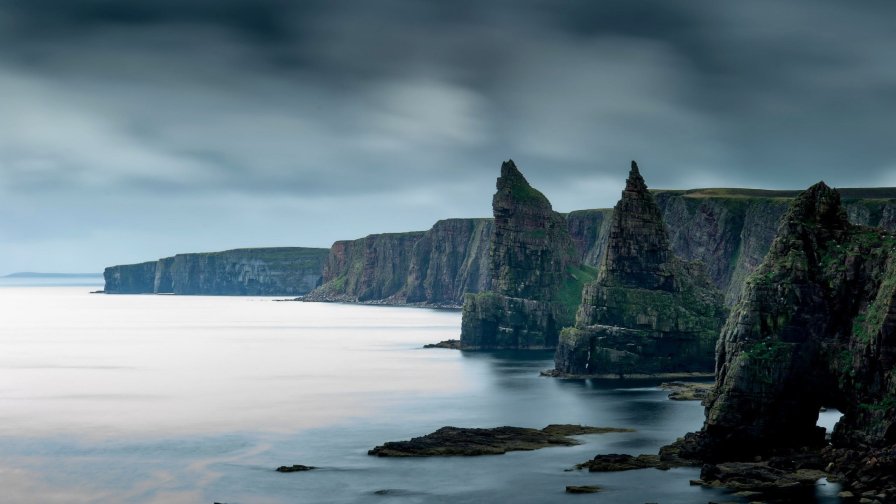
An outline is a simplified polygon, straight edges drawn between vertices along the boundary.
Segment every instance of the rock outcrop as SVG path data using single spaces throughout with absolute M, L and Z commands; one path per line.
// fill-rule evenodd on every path
M 104 292 L 112 294 L 133 294 L 152 293 L 154 288 L 156 265 L 156 261 L 152 261 L 137 264 L 112 266 L 105 268 L 103 276 L 105 281 Z
M 687 260 L 698 260 L 703 262 L 712 281 L 724 293 L 726 306 L 735 306 L 746 279 L 761 263 L 769 249 L 784 215 L 799 191 L 746 189 L 695 189 L 691 190 L 654 190 L 655 199 L 661 210 L 669 232 L 670 245 L 677 256 Z M 896 232 L 896 190 L 889 188 L 853 188 L 840 190 L 850 221 L 855 224 L 881 227 Z
M 583 285 L 594 277 L 593 269 L 581 263 L 579 253 L 569 233 L 566 221 L 562 215 L 554 211 L 546 197 L 530 185 L 511 160 L 503 163 L 493 199 L 494 227 L 490 256 L 491 290 L 466 296 L 462 316 L 461 343 L 463 349 L 531 349 L 556 347 L 560 329 L 572 323 Z
M 332 247 L 323 273 L 324 283 L 304 299 L 311 301 L 373 302 L 389 304 L 414 304 L 460 306 L 465 293 L 482 291 L 488 288 L 491 280 L 488 271 L 488 256 L 493 226 L 492 219 L 448 219 L 439 221 L 427 232 L 374 234 L 357 240 L 336 242 Z
M 554 446 L 574 446 L 581 442 L 571 437 L 576 435 L 633 432 L 629 428 L 596 427 L 568 424 L 552 424 L 542 429 L 524 428 L 507 426 L 492 428 L 461 428 L 449 426 L 443 427 L 432 433 L 405 441 L 388 442 L 369 450 L 367 454 L 385 457 L 467 456 L 496 455 L 512 451 L 527 451 Z
M 468 292 L 480 292 L 490 288 L 489 253 L 495 222 L 491 219 L 448 219 L 439 221 L 414 245 L 405 287 L 402 291 L 402 296 L 407 303 L 449 304 L 460 305 L 463 301 L 464 294 Z
M 396 295 L 405 287 L 411 259 L 410 250 L 423 237 L 424 232 L 373 234 L 357 240 L 341 241 L 334 243 L 327 258 L 323 276 L 325 283 L 308 296 L 306 300 L 357 302 L 387 299 Z
M 614 209 L 607 247 L 596 280 L 585 287 L 574 326 L 563 330 L 555 358 L 556 370 L 563 374 L 580 375 L 610 375 L 709 372 L 713 369 L 715 344 L 726 313 L 721 301 L 721 293 L 713 286 L 700 263 L 690 263 L 675 257 L 671 250 L 661 213 L 638 170 L 637 163 L 633 162 L 621 199 Z
M 304 295 L 320 284 L 324 262 L 328 253 L 328 249 L 292 247 L 272 248 L 237 249 L 220 252 L 180 254 L 155 261 L 134 265 L 114 266 L 106 269 L 104 274 L 106 282 L 105 292 L 110 294 L 127 293 L 170 293 L 184 295 L 263 295 L 296 296 Z
M 712 462 L 747 460 L 790 449 L 819 448 L 824 444 L 824 430 L 815 426 L 821 405 L 838 408 L 844 415 L 833 431 L 832 446 L 821 453 L 831 459 L 829 469 L 841 475 L 849 486 L 862 485 L 866 491 L 872 480 L 876 488 L 896 498 L 896 480 L 887 453 L 896 453 L 896 240 L 891 232 L 850 223 L 838 192 L 819 182 L 792 202 L 763 265 L 749 277 L 742 297 L 725 324 L 717 350 L 716 385 L 707 404 L 705 425 L 699 433 L 687 435 L 679 444 L 683 457 Z M 858 473 L 863 474 L 861 480 L 851 480 Z

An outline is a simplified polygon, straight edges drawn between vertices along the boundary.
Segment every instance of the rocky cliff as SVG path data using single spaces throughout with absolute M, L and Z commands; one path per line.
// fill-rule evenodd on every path
M 323 271 L 324 284 L 306 297 L 307 300 L 359 302 L 389 299 L 399 294 L 406 285 L 413 247 L 424 236 L 425 232 L 407 232 L 370 235 L 361 239 L 337 242 L 332 246 Z
M 703 261 L 714 284 L 724 292 L 726 304 L 732 306 L 736 303 L 746 278 L 762 261 L 770 247 L 779 225 L 790 204 L 800 192 L 747 189 L 696 189 L 683 191 L 654 191 L 655 197 L 666 223 L 673 252 L 684 259 Z M 870 189 L 842 189 L 841 194 L 851 222 L 864 225 L 877 226 L 896 231 L 896 190 L 889 188 Z
M 830 469 L 847 473 L 858 469 L 842 462 L 863 460 L 862 470 L 878 468 L 889 474 L 867 474 L 859 483 L 866 486 L 872 481 L 896 487 L 892 471 L 896 438 L 896 239 L 890 231 L 851 224 L 838 192 L 819 182 L 794 200 L 783 220 L 769 252 L 761 266 L 748 278 L 743 296 L 725 324 L 717 350 L 716 386 L 707 406 L 703 431 L 685 438 L 682 453 L 688 457 L 709 461 L 746 459 L 787 449 L 823 445 L 825 435 L 816 425 L 820 406 L 832 406 L 844 413 L 832 436 L 833 447 L 823 452 L 832 459 Z M 855 453 L 874 453 L 865 458 Z
M 552 348 L 556 346 L 560 329 L 572 323 L 584 283 L 593 279 L 594 269 L 582 264 L 564 217 L 553 210 L 547 198 L 528 183 L 512 161 L 503 162 L 493 198 L 494 226 L 490 254 L 491 290 L 466 296 L 462 313 L 461 346 L 467 349 L 528 348 Z
M 109 267 L 104 274 L 107 293 L 168 293 L 188 295 L 304 295 L 320 284 L 323 266 L 328 254 L 328 249 L 285 247 L 271 248 L 238 249 L 220 252 L 179 254 L 175 256 L 141 264 Z
M 460 304 L 466 292 L 479 292 L 490 288 L 491 276 L 488 268 L 489 252 L 495 222 L 490 219 L 449 219 L 437 222 L 413 247 L 406 284 L 400 295 L 407 303 Z
M 613 213 L 613 209 L 591 209 L 574 211 L 566 215 L 569 232 L 580 255 L 581 262 L 590 266 L 597 267 L 600 263 L 606 246 Z
M 104 291 L 111 294 L 132 294 L 149 293 L 153 292 L 155 279 L 156 261 L 152 261 L 137 264 L 112 266 L 105 268 L 104 273 L 105 286 Z
M 596 280 L 585 287 L 574 327 L 562 331 L 555 359 L 556 371 L 566 374 L 602 374 L 663 373 L 712 371 L 715 345 L 725 313 L 720 293 L 711 283 L 702 264 L 683 261 L 673 255 L 660 210 L 636 166 L 634 161 L 620 200 L 614 210 L 606 247 Z

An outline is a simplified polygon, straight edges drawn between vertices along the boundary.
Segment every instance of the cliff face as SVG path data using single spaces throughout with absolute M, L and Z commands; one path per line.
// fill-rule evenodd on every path
M 159 259 L 156 265 L 155 269 L 153 293 L 174 293 L 174 289 L 173 270 L 175 261 L 175 257 L 170 257 Z
M 305 298 L 309 300 L 344 301 L 354 302 L 387 299 L 398 294 L 405 286 L 410 265 L 412 251 L 415 244 L 424 236 L 424 232 L 408 232 L 370 235 L 357 240 L 336 242 L 331 248 L 324 269 L 324 284 Z
M 196 295 L 303 295 L 319 285 L 323 263 L 327 255 L 327 249 L 301 248 L 283 248 L 240 249 L 211 253 L 179 254 L 175 256 L 171 270 L 173 292 L 177 294 Z
M 180 254 L 175 256 L 141 264 L 109 267 L 104 274 L 107 293 L 168 293 L 191 295 L 304 295 L 319 284 L 328 249 L 300 248 L 277 248 L 240 249 L 210 253 Z
M 493 200 L 494 226 L 490 255 L 491 291 L 468 295 L 465 299 L 462 318 L 461 346 L 468 349 L 523 348 L 552 348 L 556 346 L 560 329 L 572 322 L 583 284 L 593 278 L 594 270 L 581 264 L 580 255 L 570 235 L 565 218 L 553 210 L 547 198 L 529 185 L 511 160 L 502 165 Z
M 660 211 L 634 163 L 621 199 L 614 209 L 607 247 L 596 280 L 585 287 L 574 327 L 563 330 L 555 358 L 556 370 L 567 374 L 614 374 L 712 371 L 714 348 L 725 313 L 718 290 L 713 286 L 701 264 L 682 261 L 673 255 Z
M 575 210 L 566 215 L 569 232 L 579 253 L 581 262 L 590 266 L 597 267 L 600 263 L 606 248 L 613 213 L 612 209 Z
M 798 192 L 745 189 L 698 189 L 683 191 L 655 191 L 655 197 L 667 226 L 672 251 L 678 256 L 687 260 L 701 260 L 706 266 L 707 272 L 715 285 L 723 291 L 727 306 L 733 306 L 737 301 L 747 276 L 759 266 L 769 249 L 783 217 Z M 844 203 L 851 223 L 878 226 L 896 232 L 896 191 L 886 188 L 876 189 L 843 189 Z
M 822 444 L 824 435 L 815 426 L 820 406 L 832 406 L 844 413 L 832 437 L 833 446 L 882 448 L 896 444 L 896 253 L 896 239 L 891 232 L 850 224 L 838 192 L 819 182 L 795 200 L 785 216 L 765 261 L 747 281 L 743 296 L 726 323 L 717 350 L 716 387 L 707 407 L 703 431 L 686 439 L 685 455 L 706 460 L 728 460 L 750 457 L 785 448 Z
M 407 279 L 402 296 L 407 303 L 461 304 L 465 293 L 487 290 L 490 286 L 491 279 L 488 267 L 489 250 L 494 229 L 494 221 L 490 219 L 450 219 L 437 222 L 413 247 Z
M 152 293 L 154 288 L 156 261 L 128 265 L 120 265 L 105 268 L 104 273 L 105 286 L 104 291 L 111 294 L 131 294 Z

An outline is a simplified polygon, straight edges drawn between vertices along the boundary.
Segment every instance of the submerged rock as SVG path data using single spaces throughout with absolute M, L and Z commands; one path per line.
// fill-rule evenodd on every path
M 413 457 L 461 455 L 466 456 L 491 455 L 503 454 L 509 451 L 528 451 L 553 446 L 571 446 L 581 443 L 568 436 L 587 434 L 600 434 L 612 432 L 632 432 L 629 429 L 552 424 L 541 430 L 536 429 L 504 426 L 495 428 L 472 428 L 444 427 L 430 434 L 405 441 L 389 442 L 369 450 L 368 454 L 384 457 Z
M 309 466 L 298 464 L 290 466 L 281 466 L 276 469 L 277 472 L 285 473 L 309 471 L 317 468 L 313 466 Z
M 584 494 L 597 493 L 603 490 L 601 487 L 594 485 L 588 485 L 574 486 L 572 485 L 565 488 L 566 493 L 577 494 Z
M 464 349 L 533 349 L 556 348 L 561 328 L 572 324 L 584 284 L 594 278 L 595 270 L 581 263 L 581 255 L 570 235 L 566 219 L 554 210 L 546 197 L 530 185 L 511 159 L 502 164 L 493 200 L 494 226 L 490 256 L 491 290 L 465 296 L 460 340 Z
M 640 174 L 637 163 L 633 162 L 622 197 L 615 207 L 606 251 L 595 281 L 585 286 L 574 326 L 563 330 L 555 358 L 556 369 L 560 373 L 571 375 L 614 375 L 704 372 L 713 370 L 715 344 L 726 313 L 721 294 L 712 284 L 701 264 L 682 261 L 673 255 L 660 211 Z

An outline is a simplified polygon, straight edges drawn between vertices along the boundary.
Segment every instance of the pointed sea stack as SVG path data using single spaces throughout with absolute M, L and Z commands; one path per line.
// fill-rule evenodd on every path
M 838 192 L 819 182 L 800 195 L 785 217 L 765 261 L 747 281 L 741 300 L 725 324 L 717 352 L 716 386 L 707 407 L 705 425 L 700 433 L 687 435 L 681 449 L 685 457 L 712 462 L 747 459 L 789 449 L 824 446 L 824 430 L 816 426 L 820 406 L 838 408 L 844 415 L 833 431 L 832 446 L 820 451 L 849 488 L 852 481 L 861 480 L 862 491 L 887 489 L 888 499 L 896 497 L 896 237 L 884 230 L 849 224 Z
M 553 210 L 545 195 L 531 187 L 510 159 L 503 163 L 493 202 L 495 222 L 490 257 L 492 291 L 467 295 L 464 302 L 461 341 L 463 349 L 539 349 L 556 347 L 560 329 L 572 323 L 584 283 L 594 278 L 595 269 L 582 265 L 563 216 Z
M 712 284 L 701 263 L 684 262 L 672 254 L 660 211 L 633 160 L 625 190 L 614 210 L 606 254 L 602 260 L 596 280 L 585 287 L 574 327 L 562 332 L 555 359 L 556 372 L 569 375 L 611 375 L 708 372 L 713 370 L 715 344 L 725 315 L 721 294 Z

